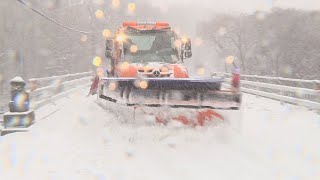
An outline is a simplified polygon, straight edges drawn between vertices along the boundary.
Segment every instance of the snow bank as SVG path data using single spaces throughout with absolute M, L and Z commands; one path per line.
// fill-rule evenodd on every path
M 283 104 L 275 101 L 248 95 L 244 95 L 244 114 L 245 118 L 242 136 L 236 133 L 232 134 L 232 140 L 227 143 L 221 140 L 220 134 L 223 129 L 211 127 L 198 128 L 146 125 L 136 125 L 125 121 L 110 111 L 106 111 L 96 104 L 96 97 L 85 98 L 87 91 L 83 90 L 58 101 L 55 105 L 51 104 L 37 110 L 37 123 L 31 127 L 31 132 L 10 134 L 1 138 L 0 143 L 0 179 L 88 179 L 160 179 L 203 179 L 269 179 L 316 179 L 320 172 L 320 156 L 319 152 L 320 144 L 318 140 L 320 136 L 320 117 L 315 113 L 299 107 Z

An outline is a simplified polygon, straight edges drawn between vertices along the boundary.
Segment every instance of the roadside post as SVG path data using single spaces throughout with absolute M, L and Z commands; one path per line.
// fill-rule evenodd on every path
M 9 104 L 8 103 L 9 108 L 9 112 L 4 113 L 3 120 L 3 128 L 1 134 L 8 132 L 25 131 L 34 123 L 35 117 L 34 111 L 30 109 L 30 97 L 29 92 L 25 91 L 26 82 L 20 77 L 16 77 L 10 81 L 11 91 L 10 90 L 11 96 L 11 98 Z

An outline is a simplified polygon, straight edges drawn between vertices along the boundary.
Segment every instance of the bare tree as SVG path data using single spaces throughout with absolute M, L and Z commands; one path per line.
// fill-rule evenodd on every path
M 225 55 L 235 55 L 241 62 L 241 66 L 244 73 L 261 74 L 299 78 L 319 78 L 316 68 L 319 68 L 319 49 L 320 44 L 319 27 L 320 17 L 319 12 L 312 12 L 293 10 L 274 9 L 270 12 L 259 12 L 249 15 L 233 15 L 219 14 L 214 16 L 210 22 L 202 22 L 198 32 L 201 36 L 209 37 L 206 42 L 210 46 L 216 50 L 219 54 Z

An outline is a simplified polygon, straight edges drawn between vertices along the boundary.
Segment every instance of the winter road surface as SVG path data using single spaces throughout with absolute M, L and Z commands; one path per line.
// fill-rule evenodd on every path
M 228 141 L 221 139 L 221 129 L 208 127 L 202 128 L 182 128 L 126 124 L 112 113 L 104 110 L 96 104 L 94 97 L 85 97 L 86 91 L 80 91 L 51 105 L 46 106 L 36 111 L 37 123 L 31 127 L 30 132 L 14 133 L 1 137 L 0 144 L 0 179 L 40 179 L 71 179 L 142 180 L 177 180 L 182 179 L 186 180 L 239 179 L 249 180 L 266 179 L 286 179 L 290 180 L 307 179 L 320 179 L 320 117 L 315 113 L 296 106 L 282 105 L 278 102 L 250 95 L 244 95 L 244 121 L 242 134 L 231 133 L 232 138 Z

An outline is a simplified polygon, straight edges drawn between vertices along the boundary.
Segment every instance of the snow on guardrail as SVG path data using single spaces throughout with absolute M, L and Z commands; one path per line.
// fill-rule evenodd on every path
M 29 80 L 27 85 L 30 90 L 26 91 L 30 93 L 30 109 L 35 110 L 48 104 L 53 103 L 57 100 L 66 96 L 81 88 L 88 87 L 91 83 L 93 72 L 84 72 L 86 73 L 69 74 L 61 76 L 56 76 L 45 78 L 34 78 Z M 3 123 L 2 119 L 4 119 L 3 114 L 8 116 L 7 112 L 8 110 L 8 106 L 4 104 L 0 108 L 0 136 L 3 130 Z M 7 105 L 10 100 L 10 94 L 7 94 L 6 99 L 2 98 L 0 102 L 4 102 L 7 101 Z M 6 130 L 12 131 L 11 130 L 15 131 L 26 130 L 26 128 L 10 128 Z M 18 120 L 18 115 L 16 115 Z M 27 111 L 30 112 L 32 111 Z M 21 117 L 21 112 L 20 115 Z
M 44 78 L 37 78 L 29 79 L 28 87 L 31 89 L 30 93 L 31 101 L 31 105 L 33 109 L 37 109 L 47 104 L 52 103 L 58 99 L 62 97 L 66 96 L 79 88 L 88 86 L 91 82 L 92 78 L 92 72 L 86 72 L 82 73 L 70 74 L 59 76 L 55 76 Z
M 92 74 L 91 70 L 90 72 L 85 72 L 72 74 L 68 74 L 59 76 L 54 76 L 42 78 L 35 78 L 29 79 L 29 85 L 34 85 L 38 87 L 43 87 L 53 85 L 51 84 L 59 82 L 70 81 L 76 79 L 77 79 L 90 76 Z
M 31 109 L 37 109 L 40 107 L 53 102 L 65 96 L 82 87 L 90 86 L 93 73 L 91 72 L 85 72 L 72 74 L 68 74 L 60 76 L 54 76 L 42 78 L 34 78 L 30 79 L 27 83 L 27 89 L 29 89 L 31 102 Z M 0 95 L 0 123 L 2 120 L 2 115 L 8 111 L 8 104 L 10 100 L 10 93 L 8 92 Z
M 293 79 L 278 77 L 273 77 L 250 75 L 241 75 L 241 90 L 244 92 L 264 97 L 281 101 L 297 105 L 303 106 L 310 109 L 320 110 L 320 80 L 311 80 Z M 225 77 L 225 81 L 229 83 L 231 80 L 231 74 L 225 73 L 213 73 L 213 75 L 223 76 Z M 225 87 L 229 86 L 226 82 Z
M 294 79 L 279 77 L 257 76 L 259 75 L 241 75 L 241 80 L 253 81 L 258 82 L 262 82 L 270 84 L 275 84 L 287 86 L 298 87 L 306 88 L 311 89 L 320 89 L 320 80 L 310 80 L 298 79 Z M 231 74 L 229 73 L 219 73 L 216 72 L 212 74 L 215 75 L 224 76 L 230 78 L 231 78 Z
M 40 88 L 30 93 L 32 102 L 32 105 L 33 109 L 38 109 L 38 108 L 47 104 L 52 103 L 58 99 L 67 95 L 82 87 L 86 87 L 86 86 L 90 85 L 92 77 L 85 77 L 78 79 L 69 81 L 56 85 L 47 86 L 42 88 Z

